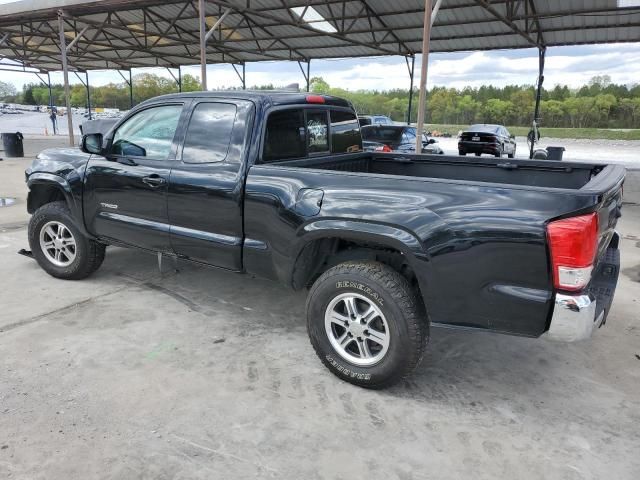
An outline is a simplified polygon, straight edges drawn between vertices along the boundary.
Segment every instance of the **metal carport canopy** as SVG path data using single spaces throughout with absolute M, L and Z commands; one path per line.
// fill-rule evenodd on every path
M 68 52 L 69 67 L 82 70 L 119 68 L 191 65 L 200 63 L 198 1 L 50 0 L 23 0 L 0 6 L 0 56 L 43 71 L 61 70 L 57 11 L 64 11 L 65 38 L 70 42 L 87 26 L 85 33 Z M 206 63 L 237 63 L 271 60 L 300 60 L 391 55 L 411 55 L 421 52 L 424 0 L 206 0 L 206 29 L 211 28 L 226 10 L 231 9 L 207 44 Z M 619 8 L 619 0 L 443 0 L 432 30 L 430 52 L 444 52 L 640 41 L 640 8 Z M 308 7 L 313 7 L 327 23 L 302 21 L 311 13 Z M 297 15 L 291 8 L 300 7 Z
M 425 4 L 431 6 L 431 0 L 172 0 L 165 1 L 152 0 L 22 0 L 0 6 L 0 60 L 7 59 L 44 72 L 59 70 L 62 62 L 69 70 L 124 69 L 143 67 L 178 67 L 183 65 L 231 63 L 244 66 L 246 62 L 288 60 L 308 62 L 314 59 L 399 55 L 411 58 L 422 51 Z M 540 90 L 545 48 L 555 46 L 640 41 L 640 11 L 637 0 L 438 0 L 439 10 L 430 35 L 430 52 L 446 52 L 537 47 L 541 55 L 538 85 Z M 69 108 L 67 70 L 64 69 L 67 103 Z M 202 66 L 202 82 L 206 87 L 206 69 Z M 70 143 L 73 143 L 72 124 L 69 116 Z M 204 15 L 200 18 L 198 5 L 202 5 Z M 421 99 L 425 86 L 421 84 Z M 413 85 L 413 67 L 410 72 Z

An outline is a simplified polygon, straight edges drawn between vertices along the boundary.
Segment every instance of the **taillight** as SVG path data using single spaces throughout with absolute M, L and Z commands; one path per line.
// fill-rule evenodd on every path
M 394 151 L 389 146 L 385 144 L 386 145 L 379 146 L 375 148 L 375 151 L 380 152 L 389 153 Z
M 325 104 L 325 100 L 323 96 L 319 95 L 307 95 L 306 98 L 307 103 L 321 104 Z
M 551 260 L 553 271 L 554 286 L 559 289 L 576 291 L 582 289 L 589 283 L 597 250 L 598 240 L 598 218 L 596 213 L 589 214 L 550 222 L 547 227 L 547 233 L 551 255 Z

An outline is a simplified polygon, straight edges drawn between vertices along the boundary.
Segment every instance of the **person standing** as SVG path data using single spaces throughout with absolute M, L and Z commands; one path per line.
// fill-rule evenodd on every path
M 51 109 L 50 118 L 52 122 L 53 130 L 54 135 L 57 135 L 57 110 L 55 106 L 54 105 Z

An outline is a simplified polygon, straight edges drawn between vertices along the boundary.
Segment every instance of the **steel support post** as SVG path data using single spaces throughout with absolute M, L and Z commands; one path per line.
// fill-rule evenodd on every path
M 181 70 L 181 66 L 178 66 L 178 81 L 179 93 L 182 93 L 182 79 Z
M 132 109 L 134 105 L 133 93 L 133 89 L 132 72 L 130 68 L 129 70 L 129 93 L 130 105 L 130 109 Z
M 540 104 L 541 100 L 544 77 L 545 56 L 546 52 L 546 47 L 542 46 L 544 47 L 539 47 L 539 74 L 537 84 L 534 113 L 534 118 L 533 120 L 536 126 L 533 131 L 537 131 L 537 126 L 539 125 L 540 117 Z M 530 143 L 530 154 L 529 158 L 533 158 L 535 143 L 536 139 L 534 137 Z
M 420 84 L 417 121 L 416 130 L 416 140 L 415 153 L 419 155 L 422 151 L 422 136 L 424 128 L 424 124 L 426 103 L 426 90 L 429 50 L 430 46 L 430 42 L 432 7 L 432 0 L 425 0 L 425 5 L 423 31 L 422 53 L 421 70 Z
M 310 90 L 310 65 L 311 59 L 307 59 L 306 62 L 306 70 L 303 68 L 302 63 L 304 62 L 298 61 L 297 62 L 299 67 L 306 82 L 306 91 L 309 92 Z
M 91 102 L 90 89 L 89 82 L 88 71 L 85 71 L 86 85 L 87 95 L 87 99 L 88 119 L 92 121 L 91 106 Z
M 407 57 L 405 57 L 406 62 L 409 70 L 410 80 L 409 99 L 407 117 L 407 125 L 411 124 L 412 107 L 413 99 L 414 74 L 415 60 L 415 55 L 411 55 L 411 64 L 409 67 L 409 62 Z
M 49 95 L 49 107 L 51 112 L 53 112 L 53 100 L 51 82 L 50 78 L 50 74 L 51 73 L 47 72 L 47 79 Z M 53 122 L 53 130 L 54 135 L 57 135 L 57 127 L 56 129 L 57 122 Z
M 207 83 L 206 60 L 206 23 L 205 0 L 198 0 L 199 27 L 200 45 L 200 52 L 201 74 L 201 87 L 203 91 L 207 91 Z
M 73 122 L 70 101 L 70 90 L 68 74 L 66 39 L 64 32 L 64 14 L 61 9 L 58 13 L 58 21 L 60 45 L 61 57 L 63 70 L 64 84 L 65 100 L 69 134 L 69 145 L 74 147 L 74 141 Z

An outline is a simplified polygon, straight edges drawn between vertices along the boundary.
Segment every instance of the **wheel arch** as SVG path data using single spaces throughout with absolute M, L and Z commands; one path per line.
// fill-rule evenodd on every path
M 39 208 L 44 205 L 56 201 L 65 201 L 70 209 L 75 206 L 72 195 L 70 185 L 66 180 L 59 176 L 46 173 L 35 173 L 30 176 L 27 183 L 29 190 L 27 205 L 28 212 L 32 214 Z
M 27 209 L 28 213 L 33 214 L 39 208 L 46 204 L 58 201 L 64 201 L 71 212 L 71 217 L 74 224 L 85 236 L 92 237 L 86 230 L 84 225 L 81 201 L 75 198 L 79 193 L 75 194 L 71 184 L 64 178 L 53 174 L 42 172 L 38 172 L 30 175 L 27 183 L 29 190 L 27 201 Z
M 418 260 L 428 258 L 420 241 L 412 232 L 393 226 L 355 221 L 332 221 L 322 220 L 304 227 L 305 232 L 294 254 L 295 259 L 291 270 L 290 283 L 294 289 L 300 289 L 310 285 L 325 271 L 337 264 L 352 260 L 375 260 L 389 266 L 404 276 L 422 297 L 420 281 L 416 272 Z M 421 262 L 420 268 L 426 268 L 427 262 Z

